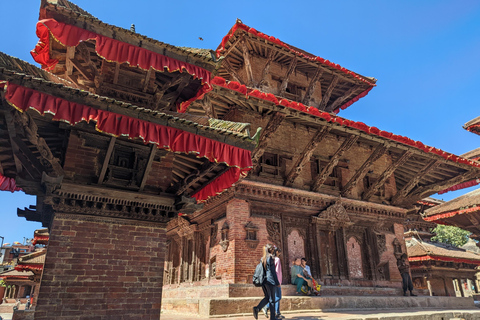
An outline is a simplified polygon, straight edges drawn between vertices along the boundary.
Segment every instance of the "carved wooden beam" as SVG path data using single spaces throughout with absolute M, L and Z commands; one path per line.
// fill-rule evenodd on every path
M 152 144 L 150 147 L 150 152 L 144 172 L 141 183 L 139 188 L 139 192 L 143 191 L 143 190 L 145 186 L 150 172 L 152 167 L 153 161 L 157 151 L 157 147 L 156 144 Z
M 347 183 L 342 190 L 341 195 L 344 196 L 348 196 L 361 179 L 363 179 L 366 174 L 375 161 L 377 161 L 389 148 L 383 144 L 379 144 L 375 149 L 370 155 L 369 157 L 355 173 L 352 177 Z
M 73 65 L 72 60 L 74 59 L 75 55 L 75 47 L 71 46 L 68 46 L 66 50 L 66 68 L 65 75 L 67 76 L 71 76 L 73 73 Z
M 209 97 L 208 96 L 204 96 L 204 98 L 199 102 L 201 106 L 204 110 L 206 115 L 211 118 L 217 118 L 213 105 Z
M 269 73 L 270 67 L 276 55 L 276 51 L 272 50 L 270 50 L 263 70 L 262 73 L 261 79 L 258 85 L 258 88 L 262 88 L 266 83 L 266 78 Z
M 288 69 L 284 77 L 280 87 L 279 94 L 281 96 L 283 96 L 285 94 L 287 86 L 288 86 L 289 79 L 291 75 L 294 71 L 296 67 L 297 63 L 297 58 L 295 57 L 293 58 L 292 58 Z
M 163 109 L 167 109 L 175 103 L 178 98 L 181 94 L 184 88 L 188 85 L 189 81 L 189 79 L 188 78 L 184 78 L 182 82 L 180 83 L 175 91 L 163 95 L 163 100 L 167 100 L 168 102 L 167 106 Z
M 420 181 L 424 176 L 437 167 L 442 163 L 438 160 L 434 160 L 436 159 L 430 161 L 409 181 L 392 197 L 391 203 L 394 205 L 400 204 L 405 198 Z
M 113 84 L 117 84 L 118 82 L 120 68 L 120 64 L 117 62 L 115 62 L 115 67 L 114 71 Z
M 248 50 L 246 41 L 247 40 L 243 39 L 241 41 L 242 51 L 247 78 L 246 82 L 248 86 L 253 86 L 254 82 L 253 74 L 252 69 L 250 58 L 250 54 Z
M 146 74 L 144 81 L 143 88 L 142 92 L 147 92 L 147 90 L 151 81 L 152 77 L 152 73 L 153 74 L 155 73 L 153 69 L 153 68 L 150 67 Z
M 341 105 L 357 90 L 358 86 L 353 86 L 345 92 L 344 95 L 343 95 L 339 97 L 329 106 L 324 110 L 327 112 L 331 112 L 338 108 Z
M 15 121 L 23 132 L 24 137 L 38 150 L 41 161 L 41 163 L 48 163 L 51 167 L 54 173 L 57 177 L 64 175 L 64 171 L 60 164 L 59 158 L 55 158 L 44 138 L 40 137 L 38 133 L 38 128 L 36 124 L 32 118 L 26 113 L 15 112 Z
M 468 220 L 472 223 L 473 227 L 478 227 L 480 225 L 480 221 L 471 214 L 467 214 L 464 216 L 466 216 Z
M 337 165 L 339 161 L 341 156 L 358 140 L 359 136 L 355 135 L 351 135 L 347 137 L 331 158 L 329 162 L 323 169 L 317 177 L 314 182 L 312 188 L 313 191 L 319 191 L 320 187 L 324 184 L 325 181 L 332 172 Z
M 179 195 L 183 194 L 191 187 L 199 181 L 203 179 L 207 175 L 212 172 L 220 166 L 220 165 L 221 164 L 208 162 L 207 164 L 203 165 L 201 169 L 197 169 L 192 172 L 192 173 L 185 177 L 185 179 L 178 184 L 178 188 L 175 195 Z
M 225 59 L 222 61 L 222 65 L 233 78 L 233 80 L 240 83 L 241 84 L 245 84 L 245 83 L 234 69 L 232 65 Z
M 102 184 L 104 180 L 108 166 L 110 159 L 113 153 L 115 142 L 116 144 L 116 137 L 112 137 L 110 140 L 102 167 L 97 184 Z
M 319 85 L 320 85 L 320 81 L 319 81 L 323 73 L 323 69 L 321 67 L 317 67 L 317 68 L 314 75 L 310 81 L 309 85 L 308 86 L 304 97 L 302 103 L 305 105 L 311 105 L 311 98 L 318 84 Z
M 447 180 L 443 180 L 426 186 L 420 187 L 406 197 L 406 199 L 402 204 L 409 204 L 414 203 L 432 194 L 436 193 L 449 187 L 472 179 L 480 177 L 480 173 L 477 168 L 472 170 L 464 172 L 463 174 L 459 175 Z
M 325 126 L 325 127 L 319 129 L 312 138 L 307 144 L 290 171 L 285 180 L 284 185 L 291 186 L 303 169 L 305 165 L 310 159 L 315 149 L 328 133 L 330 130 L 330 128 Z
M 412 155 L 413 154 L 409 151 L 405 151 L 396 161 L 391 163 L 385 170 L 380 177 L 364 194 L 362 198 L 365 201 L 371 198 L 378 190 L 381 186 L 385 184 L 385 183 L 399 166 L 403 165 Z
M 321 102 L 318 109 L 325 110 L 327 104 L 333 91 L 337 84 L 339 80 L 339 77 L 335 75 L 332 80 L 324 94 Z
M 264 153 L 267 146 L 272 136 L 276 131 L 279 127 L 285 117 L 285 114 L 279 112 L 275 112 L 272 116 L 266 126 L 262 132 L 259 142 L 256 148 L 252 153 L 252 161 L 255 169 L 258 164 L 259 160 Z
M 91 72 L 94 77 L 98 76 L 99 73 L 97 67 L 93 61 L 91 59 L 90 55 L 90 51 L 88 47 L 84 41 L 82 41 L 76 46 L 79 55 L 87 64 Z M 105 60 L 102 59 L 102 65 Z

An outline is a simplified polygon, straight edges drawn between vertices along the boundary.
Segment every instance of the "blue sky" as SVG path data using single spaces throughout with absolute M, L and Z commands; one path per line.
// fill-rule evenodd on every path
M 377 86 L 367 96 L 340 113 L 341 116 L 405 136 L 456 154 L 461 154 L 480 146 L 480 137 L 468 132 L 461 127 L 464 123 L 480 115 L 476 95 L 480 87 L 480 1 L 430 1 L 302 1 L 294 4 L 290 1 L 244 1 L 240 2 L 170 1 L 109 1 L 77 0 L 73 2 L 105 22 L 127 28 L 134 22 L 137 32 L 158 40 L 175 45 L 215 49 L 238 17 L 247 25 L 285 42 L 332 61 L 363 75 L 378 78 Z M 29 52 L 36 44 L 35 26 L 38 16 L 40 0 L 0 1 L 2 33 L 0 44 L 1 51 L 33 63 Z M 1 192 L 0 235 L 6 237 L 7 242 L 23 241 L 23 237 L 32 237 L 34 229 L 41 227 L 39 223 L 32 223 L 16 217 L 16 208 L 35 204 L 35 198 Z M 470 190 L 463 190 L 439 196 L 446 201 Z

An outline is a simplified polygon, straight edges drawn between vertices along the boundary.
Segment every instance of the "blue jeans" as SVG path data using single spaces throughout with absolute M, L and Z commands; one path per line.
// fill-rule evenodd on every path
M 275 287 L 275 313 L 276 315 L 280 314 L 280 301 L 282 297 L 281 287 Z M 264 307 L 264 309 L 268 309 L 270 307 L 270 303 L 266 303 L 268 304 Z

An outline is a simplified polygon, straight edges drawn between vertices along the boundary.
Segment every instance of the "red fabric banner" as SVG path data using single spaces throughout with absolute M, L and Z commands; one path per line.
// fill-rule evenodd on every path
M 228 42 L 234 35 L 237 30 L 243 30 L 256 36 L 283 47 L 295 54 L 306 59 L 317 62 L 336 69 L 341 71 L 348 75 L 353 77 L 371 86 L 376 86 L 376 84 L 341 66 L 330 61 L 317 56 L 312 55 L 296 50 L 280 40 L 274 37 L 267 35 L 245 25 L 243 23 L 237 22 L 232 28 L 227 35 L 223 38 L 221 43 L 216 51 L 218 58 L 225 50 L 225 46 Z
M 34 238 L 31 243 L 33 245 L 37 244 L 39 242 L 45 242 L 49 240 L 49 236 L 34 236 Z
M 480 185 L 480 179 L 477 179 L 473 180 L 461 183 L 448 188 L 437 193 L 439 194 L 443 194 L 452 191 L 460 190 L 466 188 L 478 185 L 479 183 Z
M 17 187 L 16 184 L 15 179 L 3 176 L 0 172 L 0 191 L 11 191 L 9 192 L 21 191 L 22 189 Z
M 415 257 L 410 257 L 408 258 L 409 262 L 418 262 L 431 260 L 438 261 L 451 262 L 464 263 L 471 264 L 480 265 L 480 260 L 475 260 L 459 258 L 441 256 L 427 255 L 423 256 Z
M 251 152 L 246 150 L 178 129 L 172 128 L 103 110 L 96 109 L 69 101 L 25 87 L 8 83 L 5 89 L 5 98 L 13 107 L 22 112 L 30 108 L 38 112 L 42 115 L 46 113 L 53 114 L 53 121 L 63 121 L 73 125 L 83 121 L 96 121 L 96 130 L 115 136 L 125 136 L 131 138 L 141 138 L 145 144 L 154 143 L 159 148 L 181 153 L 194 154 L 198 157 L 205 157 L 211 162 L 224 163 L 232 168 L 217 178 L 205 188 L 199 192 L 197 200 L 202 201 L 213 195 L 220 193 L 235 183 L 241 175 L 245 175 L 252 168 Z
M 452 217 L 456 215 L 475 212 L 480 210 L 480 206 L 476 206 L 474 207 L 452 211 L 444 213 L 434 215 L 422 218 L 426 221 L 435 221 Z M 437 222 L 440 223 L 442 222 Z
M 43 270 L 43 265 L 39 264 L 17 264 L 19 265 L 15 266 L 15 270 L 20 271 L 39 271 Z
M 425 145 L 422 142 L 413 140 L 407 137 L 393 134 L 393 133 L 381 130 L 375 127 L 371 127 L 363 123 L 350 120 L 333 115 L 327 112 L 321 111 L 314 107 L 309 107 L 297 102 L 282 98 L 278 98 L 271 94 L 264 93 L 256 89 L 251 89 L 234 81 L 229 81 L 223 78 L 217 76 L 212 79 L 211 84 L 223 87 L 240 93 L 247 98 L 252 97 L 268 101 L 272 103 L 290 108 L 322 118 L 329 122 L 334 122 L 344 126 L 354 128 L 363 131 L 368 134 L 380 136 L 421 150 L 427 153 L 433 153 L 441 156 L 447 160 L 468 165 L 475 167 L 480 167 L 480 163 L 463 158 L 436 148 Z
M 140 47 L 125 43 L 111 38 L 51 19 L 45 19 L 37 22 L 36 33 L 39 39 L 39 41 L 34 49 L 31 53 L 35 61 L 41 64 L 43 69 L 52 70 L 59 61 L 51 58 L 49 50 L 50 34 L 63 45 L 68 46 L 77 46 L 81 41 L 92 40 L 96 41 L 95 48 L 98 55 L 106 60 L 121 63 L 127 63 L 132 66 L 137 66 L 142 69 L 147 70 L 151 67 L 160 72 L 164 72 L 164 67 L 170 72 L 178 71 L 181 72 L 185 71 L 203 83 L 209 84 L 211 76 L 210 72 L 200 67 L 165 56 Z

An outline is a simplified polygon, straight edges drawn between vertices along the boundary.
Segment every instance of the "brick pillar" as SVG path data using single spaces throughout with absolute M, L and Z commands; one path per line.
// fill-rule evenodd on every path
M 66 320 L 143 319 L 159 319 L 162 291 L 166 233 L 165 224 L 156 222 L 146 222 L 131 220 L 70 214 L 56 213 L 52 222 L 44 270 L 35 315 L 35 320 Z

